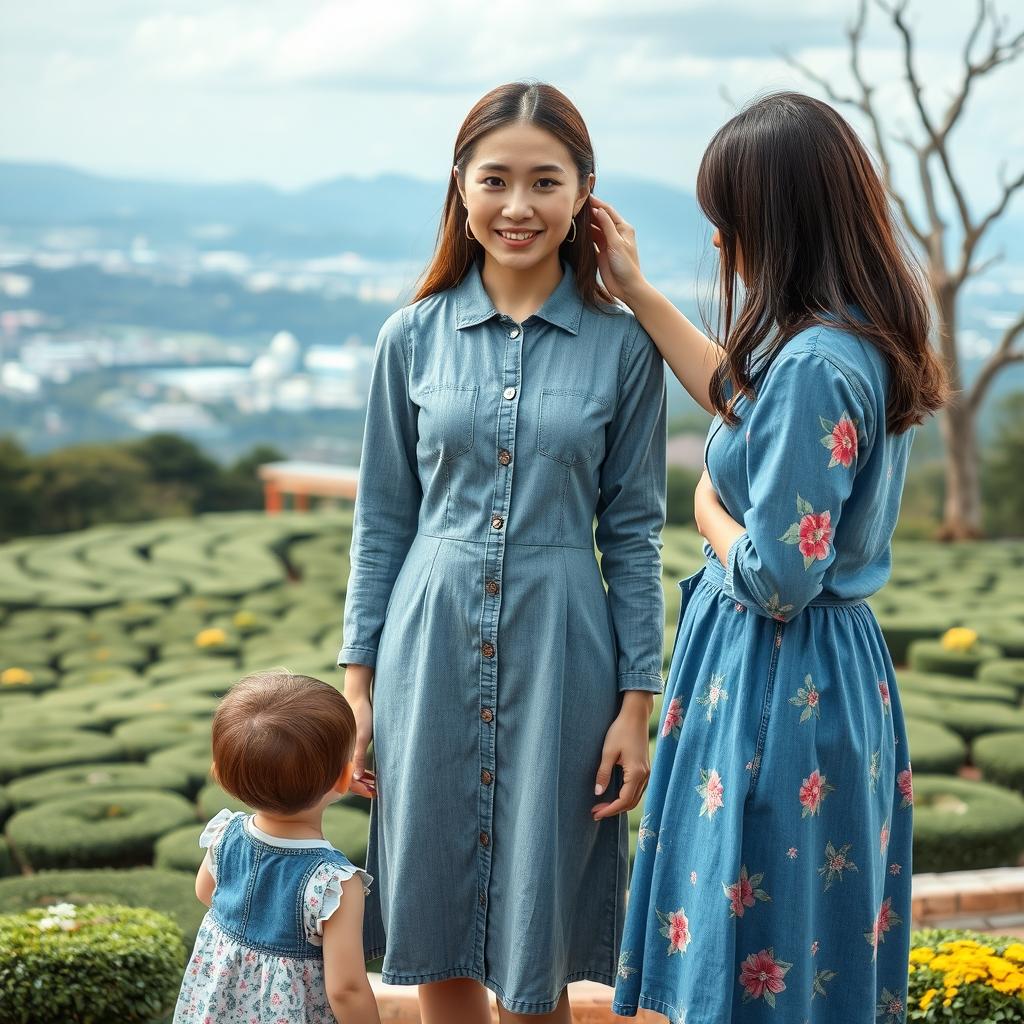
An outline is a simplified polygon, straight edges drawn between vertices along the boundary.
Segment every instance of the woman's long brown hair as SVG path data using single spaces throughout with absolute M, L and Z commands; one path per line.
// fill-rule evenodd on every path
M 886 428 L 895 434 L 905 431 L 942 406 L 949 396 L 946 374 L 929 341 L 930 314 L 924 276 L 895 224 L 885 188 L 868 152 L 851 126 L 829 105 L 800 93 L 782 92 L 756 100 L 716 132 L 703 157 L 697 180 L 697 202 L 721 236 L 717 333 L 726 353 L 710 384 L 711 402 L 729 425 L 737 422 L 728 393 L 752 396 L 756 379 L 792 336 L 814 324 L 840 326 L 872 341 L 886 358 L 890 371 Z M 736 299 L 738 257 L 743 261 L 743 303 Z M 849 306 L 859 307 L 863 320 Z
M 513 124 L 531 124 L 546 130 L 566 146 L 571 155 L 581 183 L 595 170 L 595 158 L 588 130 L 577 108 L 563 93 L 547 83 L 516 82 L 500 86 L 489 92 L 476 103 L 463 122 L 455 141 L 453 162 L 462 178 L 479 140 L 489 132 Z M 449 288 L 460 282 L 481 250 L 480 243 L 466 235 L 467 216 L 454 176 L 450 177 L 434 255 L 417 288 L 413 302 Z M 593 306 L 614 305 L 614 300 L 597 280 L 597 263 L 590 231 L 590 204 L 586 202 L 577 217 L 574 241 L 564 241 L 559 250 L 560 258 L 572 266 L 578 290 L 583 300 Z

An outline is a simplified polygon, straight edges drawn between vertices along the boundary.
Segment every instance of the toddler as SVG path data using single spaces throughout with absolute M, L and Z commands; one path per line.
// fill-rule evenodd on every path
M 235 684 L 217 707 L 212 730 L 213 774 L 223 789 L 256 810 L 254 815 L 222 809 L 207 825 L 198 842 L 207 852 L 196 878 L 196 896 L 210 908 L 201 925 L 177 1001 L 174 1024 L 336 1024 L 379 1024 L 378 1010 L 365 972 L 362 937 L 363 900 L 372 879 L 322 836 L 323 810 L 350 789 L 356 721 L 342 693 L 320 680 L 283 671 L 250 674 Z

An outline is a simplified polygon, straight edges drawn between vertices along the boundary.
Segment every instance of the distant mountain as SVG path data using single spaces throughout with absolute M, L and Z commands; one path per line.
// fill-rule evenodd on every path
M 141 232 L 154 244 L 189 244 L 202 249 L 236 249 L 253 256 L 314 257 L 351 249 L 371 258 L 422 259 L 432 250 L 445 194 L 445 184 L 392 174 L 368 178 L 342 177 L 290 192 L 257 183 L 201 185 L 108 178 L 57 165 L 0 162 L 0 223 L 22 234 L 57 228 L 90 228 L 107 244 L 124 245 Z M 615 205 L 637 227 L 655 263 L 693 262 L 695 247 L 705 248 L 708 232 L 691 194 L 665 185 L 622 176 L 601 178 L 599 194 Z

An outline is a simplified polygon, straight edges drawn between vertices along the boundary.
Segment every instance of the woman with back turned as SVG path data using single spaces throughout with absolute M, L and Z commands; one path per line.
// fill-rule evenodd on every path
M 604 284 L 630 306 L 686 389 L 714 416 L 693 508 L 708 561 L 683 587 L 683 602 L 630 894 L 614 1007 L 623 1016 L 648 1007 L 679 1023 L 900 1024 L 905 1018 L 911 889 L 912 782 L 909 752 L 892 663 L 867 599 L 885 584 L 913 428 L 944 402 L 946 379 L 928 343 L 929 318 L 924 284 L 893 223 L 885 190 L 858 135 L 831 107 L 801 94 L 783 93 L 755 101 L 714 135 L 700 167 L 696 193 L 720 251 L 720 347 L 708 340 L 642 278 L 632 229 L 612 208 L 595 201 L 595 236 Z

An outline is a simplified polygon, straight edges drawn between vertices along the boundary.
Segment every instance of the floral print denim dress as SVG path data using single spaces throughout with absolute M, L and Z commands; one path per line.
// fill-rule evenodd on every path
M 885 583 L 911 438 L 886 430 L 887 367 L 872 344 L 834 327 L 804 331 L 789 342 L 765 373 L 755 400 L 739 399 L 736 427 L 713 421 L 706 451 L 708 470 L 723 505 L 747 530 L 731 545 L 725 567 L 706 546 L 707 566 L 682 584 L 683 600 L 631 886 L 614 1009 L 631 1017 L 640 1006 L 689 1024 L 900 1024 L 905 1018 L 911 887 L 912 779 L 905 730 L 892 664 L 876 621 L 865 600 Z
M 210 868 L 217 884 L 210 909 L 204 918 L 180 988 L 173 1024 L 335 1024 L 324 982 L 322 947 L 323 923 L 339 908 L 342 897 L 342 882 L 357 875 L 368 893 L 372 878 L 324 840 L 288 840 L 269 835 L 253 825 L 252 816 L 223 809 L 208 823 L 198 842 L 210 851 Z
M 383 979 L 391 984 L 416 984 L 458 977 L 478 979 L 515 1013 L 548 1013 L 567 983 L 583 977 L 613 985 L 625 908 L 629 827 L 624 815 L 596 822 L 590 817 L 602 745 L 626 689 L 662 691 L 663 611 L 660 550 L 665 498 L 665 392 L 662 360 L 634 317 L 618 307 L 597 309 L 582 302 L 570 266 L 540 310 L 520 323 L 495 311 L 475 264 L 457 286 L 397 311 L 382 327 L 371 385 L 356 507 L 340 662 L 374 665 L 373 714 L 378 797 L 372 803 L 367 865 L 377 882 L 367 902 L 364 941 L 367 958 L 384 954 Z

